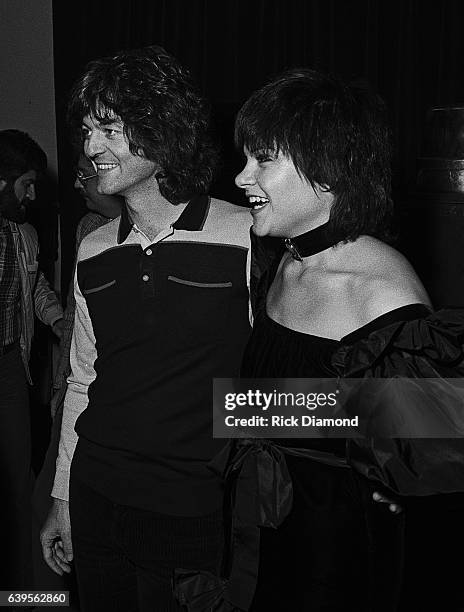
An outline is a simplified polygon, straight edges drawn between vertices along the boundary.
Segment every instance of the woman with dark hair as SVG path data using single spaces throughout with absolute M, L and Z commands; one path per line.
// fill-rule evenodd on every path
M 364 89 L 345 86 L 332 78 L 309 70 L 289 71 L 251 96 L 239 113 L 236 125 L 236 143 L 246 154 L 247 164 L 235 180 L 252 205 L 253 231 L 258 236 L 284 237 L 289 251 L 282 259 L 268 294 L 266 312 L 273 321 L 293 330 L 337 341 L 378 317 L 398 308 L 413 305 L 430 306 L 423 286 L 407 261 L 388 244 L 391 238 L 391 221 L 393 205 L 390 190 L 390 141 L 382 102 Z
M 390 142 L 383 103 L 366 89 L 348 87 L 334 78 L 309 70 L 290 70 L 252 95 L 241 109 L 236 121 L 236 143 L 246 154 L 246 164 L 235 183 L 244 190 L 252 209 L 254 235 L 285 238 L 286 248 L 273 277 L 268 276 L 267 295 L 259 305 L 256 324 L 243 361 L 242 376 L 249 378 L 328 378 L 336 375 L 331 358 L 340 345 L 354 342 L 387 325 L 429 314 L 430 303 L 422 284 L 405 258 L 389 245 L 393 204 L 390 192 Z M 392 566 L 373 576 L 372 592 L 384 600 L 383 609 L 393 610 L 398 596 L 402 517 L 368 499 L 374 493 L 350 470 L 301 458 L 285 457 L 293 482 L 294 504 L 290 515 L 277 530 L 261 529 L 260 575 L 253 609 L 266 610 L 294 610 L 368 610 L 372 595 L 367 584 L 369 539 L 365 527 L 365 505 L 370 506 L 371 520 L 397 544 L 369 559 L 374 565 L 387 560 L 381 556 L 389 554 Z M 344 440 L 299 439 L 297 445 L 345 456 Z
M 251 95 L 238 114 L 235 134 L 237 147 L 243 148 L 247 163 L 235 180 L 250 202 L 256 244 L 254 269 L 267 269 L 255 286 L 255 325 L 244 355 L 241 376 L 246 379 L 462 376 L 464 325 L 460 315 L 432 313 L 427 293 L 408 261 L 390 245 L 393 206 L 390 188 L 390 140 L 384 103 L 366 87 L 349 86 L 330 76 L 311 70 L 289 70 Z M 226 489 L 232 501 L 232 517 L 223 569 L 222 598 L 236 609 L 272 612 L 358 611 L 396 611 L 401 587 L 404 518 L 393 493 L 419 495 L 462 490 L 463 469 L 455 469 L 451 479 L 441 479 L 445 467 L 463 465 L 460 445 L 448 444 L 446 462 L 436 441 L 387 440 L 347 440 L 331 438 L 232 441 L 229 450 L 216 459 L 215 467 L 226 476 Z M 279 257 L 272 259 L 262 237 L 284 238 Z

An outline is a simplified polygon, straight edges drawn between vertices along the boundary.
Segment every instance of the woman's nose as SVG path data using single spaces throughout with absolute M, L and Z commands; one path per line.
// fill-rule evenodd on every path
M 247 162 L 247 163 L 243 169 L 235 178 L 235 183 L 237 187 L 241 188 L 245 188 L 255 183 L 255 179 L 254 174 L 252 167 L 251 162 Z

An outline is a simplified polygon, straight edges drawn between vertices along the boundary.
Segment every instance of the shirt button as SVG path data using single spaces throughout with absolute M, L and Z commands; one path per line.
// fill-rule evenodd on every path
M 142 276 L 142 280 L 144 281 L 148 281 L 149 280 L 149 276 L 145 274 Z
M 152 250 L 151 249 L 147 249 L 146 251 L 146 255 L 150 256 L 152 254 Z

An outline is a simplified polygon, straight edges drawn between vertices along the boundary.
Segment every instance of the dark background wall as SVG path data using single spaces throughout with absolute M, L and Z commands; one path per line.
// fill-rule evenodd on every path
M 39 143 L 46 153 L 48 160 L 47 180 L 38 185 L 38 200 L 31 209 L 31 218 L 40 235 L 45 234 L 47 238 L 41 246 L 40 262 L 48 277 L 53 278 L 58 242 L 56 232 L 56 205 L 57 157 L 52 22 L 52 0 L 26 0 L 20 3 L 9 0 L 0 0 L 0 129 L 16 128 L 27 132 Z
M 57 155 L 52 24 L 52 0 L 0 0 L 0 129 L 16 128 L 27 132 L 40 143 L 48 157 L 48 171 L 46 180 L 41 182 L 37 190 L 38 198 L 31 208 L 29 217 L 38 231 L 41 244 L 40 263 L 42 269 L 52 282 L 55 274 L 55 266 L 58 260 L 57 211 Z M 31 414 L 34 429 L 47 431 L 49 407 L 44 404 L 48 401 L 52 371 L 51 362 L 53 335 L 49 328 L 37 321 L 31 361 L 31 369 L 35 385 L 30 388 L 32 409 Z M 46 436 L 34 437 L 33 462 L 35 468 L 39 467 L 46 443 Z
M 0 129 L 18 128 L 27 132 L 40 143 L 47 155 L 50 174 L 56 180 L 57 171 L 55 121 L 55 105 L 52 26 L 52 0 L 25 0 L 18 2 L 11 0 L 0 0 Z
M 442 0 L 431 3 L 417 0 L 135 0 L 118 2 L 105 0 L 83 0 L 76 2 L 56 0 L 53 5 L 55 76 L 63 248 L 63 287 L 68 283 L 73 254 L 72 244 L 75 225 L 83 210 L 72 189 L 73 180 L 64 122 L 65 102 L 72 82 L 90 59 L 110 54 L 120 49 L 155 44 L 161 44 L 191 69 L 212 105 L 218 133 L 223 144 L 224 162 L 223 170 L 213 188 L 214 195 L 240 202 L 240 196 L 233 184 L 233 177 L 240 167 L 240 158 L 232 148 L 232 127 L 234 114 L 249 94 L 273 74 L 285 68 L 299 65 L 325 69 L 345 77 L 366 78 L 388 103 L 396 144 L 394 184 L 399 205 L 415 180 L 416 168 L 427 108 L 464 102 L 464 3 L 460 0 Z

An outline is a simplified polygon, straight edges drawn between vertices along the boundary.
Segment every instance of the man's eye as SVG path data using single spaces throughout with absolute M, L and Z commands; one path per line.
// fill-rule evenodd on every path
M 111 137 L 115 137 L 118 133 L 120 131 L 114 128 L 105 128 L 105 132 L 106 136 Z
M 89 138 L 91 133 L 88 127 L 83 126 L 81 129 L 81 135 L 84 140 Z

